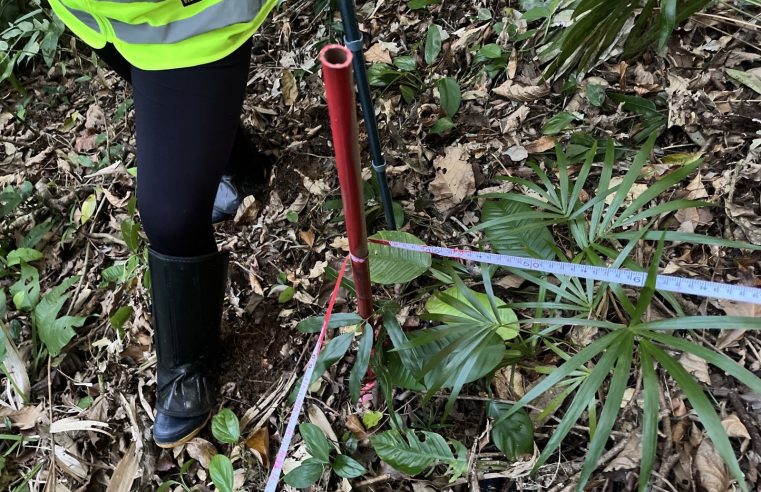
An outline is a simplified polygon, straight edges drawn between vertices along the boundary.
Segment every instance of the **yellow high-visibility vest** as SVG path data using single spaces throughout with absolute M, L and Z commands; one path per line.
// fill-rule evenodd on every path
M 256 32 L 279 0 L 49 0 L 52 9 L 71 31 L 92 47 L 101 48 L 107 43 L 113 43 L 119 52 L 133 65 L 144 70 L 156 70 L 188 67 L 216 61 L 230 54 Z

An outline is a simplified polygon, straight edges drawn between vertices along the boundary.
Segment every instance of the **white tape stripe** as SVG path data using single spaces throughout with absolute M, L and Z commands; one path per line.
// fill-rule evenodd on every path
M 316 344 L 307 364 L 299 390 L 297 394 L 287 426 L 282 438 L 281 445 L 276 456 L 265 490 L 265 492 L 275 492 L 277 487 L 289 446 L 293 438 L 298 421 L 322 345 L 341 283 L 343 277 L 348 263 L 349 257 L 347 256 L 344 260 L 336 281 Z
M 556 275 L 567 276 L 640 287 L 645 285 L 647 273 L 623 269 L 618 269 L 554 261 L 455 249 L 390 241 L 381 242 L 396 248 L 485 263 L 549 273 Z M 665 291 L 757 304 L 761 304 L 761 288 L 757 288 L 709 281 L 697 280 L 667 275 L 657 275 L 656 288 Z

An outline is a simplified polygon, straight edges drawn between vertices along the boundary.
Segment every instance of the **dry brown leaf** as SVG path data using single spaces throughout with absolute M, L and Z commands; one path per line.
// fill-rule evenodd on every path
M 678 398 L 671 398 L 672 410 L 672 415 L 676 418 L 672 426 L 672 440 L 676 443 L 681 442 L 685 435 L 689 421 L 686 419 L 680 417 L 687 415 L 687 408 L 682 399 Z
M 528 102 L 536 100 L 549 94 L 550 88 L 548 84 L 533 86 L 526 86 L 514 84 L 512 80 L 509 80 L 501 85 L 493 89 L 493 92 L 498 95 L 514 101 Z
M 522 374 L 510 366 L 508 366 L 499 370 L 495 373 L 493 382 L 494 384 L 495 392 L 499 398 L 504 400 L 519 399 L 525 395 L 525 387 Z
M 757 317 L 761 317 L 761 305 L 724 300 L 719 301 L 720 306 L 725 312 L 729 316 Z
M 436 199 L 435 205 L 443 214 L 474 193 L 476 188 L 473 170 L 467 159 L 467 153 L 462 144 L 446 148 L 446 155 L 436 158 L 434 165 L 437 173 L 429 188 L 432 194 Z
M 246 445 L 252 452 L 263 467 L 265 469 L 269 469 L 269 432 L 267 426 L 263 426 L 263 427 L 252 432 L 245 440 Z
M 78 152 L 86 152 L 94 149 L 98 146 L 96 144 L 97 134 L 86 134 L 76 138 L 75 143 L 75 150 Z
M 85 128 L 95 130 L 100 130 L 106 128 L 106 118 L 104 112 L 100 106 L 96 104 L 92 104 L 87 110 L 86 115 Z
M 379 62 L 384 63 L 391 65 L 393 62 L 389 52 L 386 48 L 379 43 L 376 43 L 369 48 L 365 53 L 365 58 L 366 62 L 371 63 Z
M 555 141 L 553 137 L 547 136 L 543 136 L 543 137 L 523 145 L 529 154 L 540 153 L 555 148 Z
M 513 146 L 508 149 L 505 153 L 513 162 L 518 162 L 527 159 L 529 154 L 527 150 L 523 146 L 517 145 L 518 146 Z
M 620 470 L 629 470 L 636 469 L 639 465 L 642 455 L 641 451 L 642 439 L 642 435 L 639 433 L 634 433 L 621 451 L 604 469 L 605 472 Z
M 359 416 L 355 414 L 350 414 L 347 418 L 345 422 L 345 427 L 360 441 L 364 441 L 368 438 L 368 434 Z
M 523 121 L 528 117 L 530 110 L 527 105 L 522 105 L 506 117 L 499 120 L 500 127 L 500 131 L 504 134 L 512 133 L 521 128 Z
M 517 275 L 507 275 L 498 279 L 494 283 L 499 286 L 506 289 L 512 289 L 520 287 L 524 282 L 525 280 Z
M 31 391 L 31 385 L 24 361 L 22 357 L 5 326 L 0 322 L 0 329 L 3 333 L 3 337 L 5 348 L 5 357 L 3 362 L 9 374 L 13 379 L 15 385 L 8 385 L 8 395 L 17 408 L 21 408 L 28 399 Z M 8 409 L 4 408 L 0 408 L 0 413 Z M 32 422 L 31 426 L 35 424 Z M 32 427 L 26 427 L 27 429 Z
M 315 239 L 315 233 L 310 229 L 308 230 L 300 230 L 299 232 L 299 236 L 305 244 L 306 244 L 311 248 L 313 247 Z
M 21 430 L 26 430 L 34 428 L 42 413 L 44 405 L 40 404 L 36 406 L 25 406 L 18 410 L 14 410 L 6 407 L 0 407 L 0 418 L 4 419 L 9 418 L 13 426 Z
M 724 492 L 730 490 L 730 482 L 727 470 L 723 460 L 718 454 L 710 440 L 706 438 L 703 440 L 698 448 L 695 459 L 695 466 L 698 471 L 699 478 L 704 488 L 710 492 Z
M 711 384 L 707 362 L 703 359 L 689 353 L 684 352 L 678 362 L 691 374 L 699 381 L 709 385 Z
M 28 167 L 36 164 L 40 164 L 44 162 L 53 151 L 53 147 L 49 146 L 34 156 L 29 159 L 23 164 Z
M 717 339 L 716 348 L 721 351 L 733 345 L 738 341 L 744 337 L 746 330 L 738 329 L 734 330 L 722 330 L 719 335 Z
M 726 418 L 722 421 L 722 425 L 725 431 L 729 437 L 734 437 L 741 438 L 750 439 L 749 433 L 746 427 L 739 418 L 736 414 L 731 414 Z
M 199 462 L 203 468 L 208 469 L 210 461 L 217 453 L 216 447 L 210 442 L 197 436 L 186 444 L 186 450 L 189 456 Z
M 337 237 L 331 242 L 330 247 L 335 249 L 339 249 L 343 251 L 348 252 L 349 248 L 348 238 L 341 236 L 342 237 Z
M 236 212 L 236 215 L 234 219 L 234 224 L 249 224 L 255 222 L 261 209 L 261 203 L 256 200 L 254 196 L 251 195 L 244 197 Z
M 298 87 L 297 82 L 291 71 L 287 69 L 284 69 L 281 74 L 281 89 L 284 103 L 289 106 L 293 105 L 298 97 Z
M 139 454 L 136 449 L 136 444 L 133 442 L 125 454 L 119 462 L 112 476 L 108 486 L 105 492 L 129 492 L 132 488 L 133 483 L 138 471 L 139 459 Z
M 74 451 L 68 449 L 63 446 L 59 445 L 55 447 L 55 457 L 56 465 L 66 473 L 81 480 L 87 478 L 89 475 L 89 468 L 86 462 L 81 457 L 76 455 Z M 125 491 L 129 491 L 129 488 L 125 489 L 112 489 L 114 490 Z M 106 492 L 113 490 L 109 487 Z

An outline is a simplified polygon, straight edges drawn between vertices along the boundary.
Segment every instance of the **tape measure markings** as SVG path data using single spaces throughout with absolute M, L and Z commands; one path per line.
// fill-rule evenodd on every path
M 522 269 L 544 272 L 562 276 L 569 276 L 639 287 L 643 287 L 647 279 L 647 273 L 626 269 L 621 269 L 515 256 L 408 243 L 386 240 L 369 239 L 369 241 L 395 248 L 447 257 Z M 757 288 L 667 275 L 656 275 L 656 288 L 665 291 L 757 304 L 761 304 L 761 288 Z

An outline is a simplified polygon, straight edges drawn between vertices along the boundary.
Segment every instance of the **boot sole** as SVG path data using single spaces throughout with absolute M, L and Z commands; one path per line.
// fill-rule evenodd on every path
M 198 435 L 201 430 L 206 426 L 211 418 L 211 412 L 209 414 L 202 424 L 193 430 L 188 434 L 180 439 L 176 441 L 167 443 L 168 442 L 158 442 L 154 440 L 157 446 L 163 449 L 169 449 L 180 446 L 185 444 L 191 440 Z

